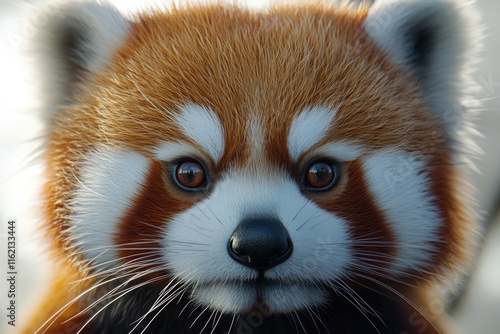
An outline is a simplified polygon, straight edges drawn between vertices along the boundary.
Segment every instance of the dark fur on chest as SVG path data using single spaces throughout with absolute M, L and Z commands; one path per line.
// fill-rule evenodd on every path
M 419 322 L 403 311 L 401 305 L 394 297 L 390 297 L 384 294 L 367 291 L 359 294 L 379 315 L 371 314 L 365 306 L 366 311 L 364 316 L 356 303 L 336 296 L 332 293 L 329 304 L 307 311 L 278 315 L 266 314 L 265 307 L 257 308 L 248 314 L 242 314 L 238 316 L 214 314 L 210 310 L 203 311 L 203 307 L 197 308 L 189 305 L 186 296 L 174 300 L 158 314 L 154 311 L 143 320 L 133 333 L 149 333 L 202 334 L 305 334 L 316 333 L 320 334 L 349 333 L 411 334 L 422 333 L 422 329 L 428 325 Z M 160 291 L 154 291 L 149 288 L 137 289 L 134 294 L 126 295 L 100 312 L 83 332 L 88 333 L 127 333 L 136 325 L 135 321 L 143 316 L 154 302 Z

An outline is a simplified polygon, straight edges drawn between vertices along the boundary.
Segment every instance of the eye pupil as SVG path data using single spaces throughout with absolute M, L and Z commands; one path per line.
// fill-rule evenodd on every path
M 176 178 L 179 184 L 187 188 L 197 188 L 202 187 L 205 183 L 205 174 L 203 168 L 199 163 L 195 162 L 183 162 L 177 167 L 176 174 Z
M 332 185 L 336 181 L 337 175 L 335 168 L 331 164 L 324 162 L 317 162 L 310 166 L 306 173 L 305 177 L 306 187 L 317 190 L 326 188 Z

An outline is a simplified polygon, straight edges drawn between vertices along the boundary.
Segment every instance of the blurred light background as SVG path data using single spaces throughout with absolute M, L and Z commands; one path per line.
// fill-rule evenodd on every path
M 0 263 L 1 273 L 6 273 L 6 224 L 9 219 L 16 219 L 18 231 L 18 304 L 17 323 L 22 324 L 49 274 L 36 229 L 38 213 L 29 206 L 36 202 L 37 182 L 26 184 L 21 181 L 41 178 L 40 170 L 31 158 L 36 148 L 32 139 L 40 136 L 40 126 L 33 114 L 36 104 L 30 97 L 28 68 L 21 56 L 25 48 L 26 36 L 31 35 L 30 27 L 21 19 L 34 1 L 0 0 Z M 498 212 L 500 205 L 500 11 L 500 0 L 477 0 L 486 30 L 483 57 L 475 77 L 482 89 L 476 97 L 483 101 L 483 110 L 477 121 L 478 129 L 482 136 L 479 145 L 484 152 L 482 160 L 476 163 L 479 173 L 473 173 L 473 181 L 478 190 L 477 197 L 485 228 L 484 247 L 478 259 L 468 288 L 461 298 L 454 315 L 463 333 L 480 334 L 491 334 L 500 333 L 500 216 Z M 7 331 L 4 305 L 7 305 L 5 279 L 0 276 L 0 334 Z M 149 3 L 162 1 L 114 1 L 118 8 L 124 12 L 132 11 Z M 247 0 L 251 5 L 260 6 L 265 0 L 257 1 Z M 43 24 L 43 18 L 33 18 L 39 24 Z M 497 211 L 496 219 L 492 218 Z

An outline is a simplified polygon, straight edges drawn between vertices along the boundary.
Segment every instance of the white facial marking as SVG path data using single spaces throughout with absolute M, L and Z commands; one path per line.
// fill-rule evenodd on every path
M 188 136 L 208 154 L 215 161 L 219 161 L 223 154 L 225 146 L 225 139 L 223 127 L 217 115 L 210 109 L 206 107 L 194 104 L 186 104 L 181 109 L 181 113 L 174 118 L 184 133 Z
M 331 126 L 338 109 L 320 106 L 314 106 L 303 111 L 293 120 L 289 132 L 287 141 L 289 153 L 293 161 L 297 161 L 301 155 L 307 151 L 317 143 L 322 140 Z
M 331 142 L 320 147 L 312 152 L 315 154 L 326 156 L 334 158 L 340 162 L 348 162 L 353 161 L 357 159 L 362 156 L 365 150 L 361 145 L 356 144 L 345 141 L 341 141 L 337 142 Z
M 75 193 L 72 206 L 73 212 L 70 219 L 72 226 L 70 231 L 87 259 L 95 259 L 95 263 L 104 263 L 110 261 L 108 265 L 112 266 L 112 261 L 117 259 L 114 248 L 115 242 L 113 238 L 120 220 L 133 203 L 134 197 L 139 193 L 147 175 L 149 166 L 148 159 L 137 153 L 102 147 L 89 155 L 81 171 L 78 188 Z
M 168 161 L 185 156 L 195 156 L 199 153 L 195 148 L 190 145 L 186 143 L 172 142 L 164 142 L 154 149 L 153 153 L 156 159 L 163 161 Z
M 257 290 L 249 287 L 244 287 L 239 284 L 223 283 L 215 284 L 198 285 L 194 292 L 195 301 L 204 307 L 208 306 L 213 309 L 229 311 L 235 313 L 241 313 L 248 311 L 249 305 L 253 305 L 257 297 Z
M 395 150 L 385 150 L 366 158 L 363 165 L 366 175 L 368 185 L 372 192 L 379 208 L 383 210 L 396 235 L 398 246 L 397 259 L 392 268 L 397 272 L 402 272 L 417 269 L 429 262 L 434 248 L 431 242 L 437 241 L 437 231 L 443 222 L 433 201 L 433 197 L 431 193 L 428 177 L 423 170 L 424 163 L 408 153 Z
M 268 307 L 276 312 L 285 313 L 316 306 L 322 304 L 325 300 L 326 291 L 323 289 L 316 286 L 304 286 L 299 283 L 293 283 L 288 285 L 274 284 L 265 289 L 263 293 L 263 298 L 266 302 Z
M 258 277 L 258 272 L 235 261 L 228 254 L 227 245 L 234 230 L 242 220 L 249 217 L 262 216 L 277 217 L 287 229 L 294 246 L 293 254 L 288 260 L 264 272 L 267 278 L 285 283 L 282 287 L 272 286 L 264 287 L 261 293 L 271 299 L 269 304 L 275 312 L 291 309 L 294 305 L 302 307 L 316 305 L 325 299 L 325 295 L 315 283 L 333 279 L 341 275 L 351 260 L 352 254 L 348 223 L 339 217 L 322 209 L 302 195 L 296 184 L 285 175 L 270 171 L 257 174 L 250 173 L 244 170 L 231 170 L 218 183 L 208 198 L 170 220 L 164 235 L 164 258 L 170 270 L 179 278 L 185 282 L 193 284 L 193 299 L 205 305 L 210 304 L 220 311 L 231 312 L 239 312 L 249 309 L 255 301 L 255 287 L 248 282 Z M 285 299 L 287 287 L 295 291 Z M 236 303 L 228 302 L 238 299 Z

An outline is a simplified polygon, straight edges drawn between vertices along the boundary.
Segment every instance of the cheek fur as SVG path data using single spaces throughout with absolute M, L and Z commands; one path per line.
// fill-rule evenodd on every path
M 115 234 L 115 243 L 123 247 L 118 253 L 123 262 L 138 264 L 141 271 L 153 267 L 167 275 L 164 261 L 161 256 L 163 247 L 162 238 L 163 232 L 173 217 L 189 209 L 195 202 L 195 198 L 188 196 L 179 196 L 175 188 L 168 179 L 167 172 L 163 162 L 157 161 L 150 161 L 150 167 L 143 187 L 126 214 L 122 218 L 118 230 Z
M 120 223 L 136 197 L 141 191 L 147 175 L 149 167 L 149 160 L 142 155 L 128 151 L 122 151 L 106 147 L 102 147 L 89 154 L 80 172 L 79 185 L 73 196 L 72 207 L 73 213 L 70 218 L 72 236 L 87 260 L 92 260 L 96 263 L 105 263 L 109 265 L 118 258 L 115 236 L 120 229 Z
M 363 168 L 366 174 L 367 183 L 377 205 L 382 211 L 394 234 L 397 247 L 396 260 L 392 265 L 392 269 L 399 274 L 421 268 L 432 262 L 436 251 L 435 244 L 438 240 L 438 230 L 443 224 L 443 220 L 434 204 L 434 197 L 430 189 L 429 177 L 424 171 L 424 162 L 407 153 L 395 150 L 386 150 L 377 153 L 365 159 L 363 163 Z
M 327 196 L 315 196 L 315 200 L 321 208 L 336 215 L 347 222 L 347 228 L 352 239 L 352 246 L 353 260 L 349 264 L 349 274 L 361 273 L 365 274 L 367 267 L 373 274 L 378 274 L 383 273 L 390 264 L 396 251 L 394 243 L 394 233 L 386 221 L 382 210 L 375 202 L 373 197 L 370 192 L 360 160 L 345 163 L 343 177 L 347 180 L 342 193 L 332 200 Z
M 172 186 L 167 180 L 165 168 L 162 162 L 156 161 L 134 152 L 103 147 L 89 155 L 81 170 L 83 176 L 79 178 L 80 186 L 75 192 L 72 206 L 73 212 L 71 219 L 71 232 L 86 260 L 91 260 L 100 268 L 112 267 L 119 263 L 137 265 L 139 270 L 146 270 L 151 263 L 161 264 L 160 252 L 163 247 L 161 242 L 162 232 L 172 217 L 188 209 L 194 202 L 194 198 L 174 196 Z

